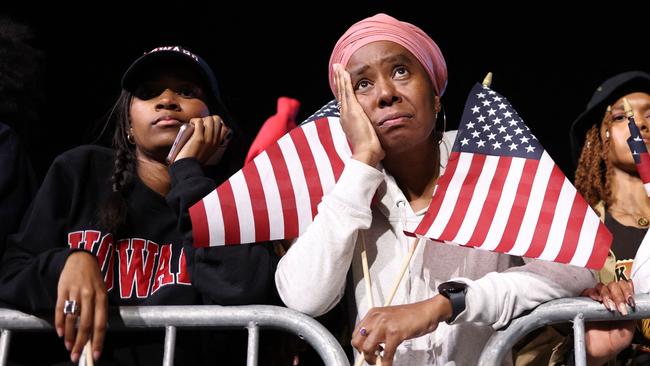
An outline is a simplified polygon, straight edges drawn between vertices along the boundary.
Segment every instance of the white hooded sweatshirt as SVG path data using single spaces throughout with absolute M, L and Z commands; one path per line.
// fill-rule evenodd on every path
M 372 294 L 375 306 L 382 306 L 389 294 L 402 263 L 414 239 L 403 235 L 405 226 L 413 229 L 427 211 L 413 212 L 407 200 L 391 176 L 385 171 L 379 170 L 350 158 L 333 190 L 322 198 L 315 220 L 280 261 L 275 275 L 276 285 L 282 299 L 287 306 L 312 316 L 322 315 L 334 307 L 347 289 L 354 300 L 349 308 L 358 323 L 368 311 L 369 305 L 364 282 L 360 254 L 360 232 L 364 233 L 370 272 Z M 537 260 L 533 260 L 422 239 L 391 305 L 414 303 L 436 296 L 439 283 L 451 280 L 467 283 L 466 308 L 451 325 L 442 322 L 434 332 L 402 343 L 395 352 L 394 365 L 476 365 L 483 347 L 494 331 L 525 311 L 552 299 L 577 296 L 583 289 L 594 286 L 596 282 L 593 272 L 583 268 Z M 456 130 L 445 133 L 441 146 L 441 175 L 444 171 L 456 134 Z

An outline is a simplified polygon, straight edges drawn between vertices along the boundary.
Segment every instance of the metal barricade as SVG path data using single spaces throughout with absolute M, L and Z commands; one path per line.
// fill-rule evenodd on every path
M 259 328 L 284 330 L 293 333 L 305 340 L 315 349 L 326 365 L 349 365 L 346 355 L 336 339 L 318 322 L 305 314 L 283 307 L 264 305 L 230 306 L 204 305 L 200 306 L 125 306 L 113 309 L 109 313 L 108 330 L 139 329 L 161 328 L 165 330 L 163 365 L 172 365 L 173 361 L 176 332 L 177 328 L 244 328 L 248 330 L 247 366 L 256 366 L 258 354 Z M 5 366 L 8 354 L 12 330 L 34 330 L 53 329 L 51 319 L 45 319 L 8 309 L 0 309 L 0 366 Z
M 650 294 L 636 294 L 635 299 L 636 305 L 635 309 L 628 308 L 629 313 L 626 317 L 617 312 L 610 312 L 600 303 L 584 297 L 559 299 L 542 304 L 526 315 L 513 319 L 508 326 L 497 331 L 487 342 L 480 356 L 479 366 L 489 366 L 502 365 L 505 358 L 517 341 L 532 331 L 546 325 L 568 322 L 573 322 L 574 336 L 574 346 L 576 366 L 586 365 L 584 335 L 584 321 L 630 320 L 650 318 Z

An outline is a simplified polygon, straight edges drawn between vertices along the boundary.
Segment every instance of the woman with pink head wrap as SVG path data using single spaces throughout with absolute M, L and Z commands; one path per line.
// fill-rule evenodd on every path
M 577 295 L 585 286 L 595 282 L 590 271 L 549 262 L 530 261 L 501 254 L 430 242 L 423 238 L 417 247 L 404 233 L 415 228 L 426 212 L 439 176 L 443 173 L 456 135 L 455 131 L 444 132 L 444 122 L 440 123 L 441 98 L 447 85 L 447 69 L 442 53 L 434 41 L 418 27 L 382 13 L 355 23 L 337 42 L 329 61 L 329 85 L 339 103 L 341 125 L 351 146 L 352 154 L 333 190 L 323 197 L 314 220 L 281 260 L 276 271 L 276 286 L 286 306 L 314 316 L 324 314 L 335 306 L 345 292 L 354 302 L 349 309 L 357 316 L 351 342 L 358 352 L 356 356 L 374 365 L 379 354 L 383 356 L 383 365 L 476 365 L 483 346 L 494 331 L 524 311 L 556 297 Z M 386 303 L 410 248 L 416 249 L 392 301 L 395 306 L 375 307 Z M 363 244 L 366 250 L 370 281 L 365 283 L 361 252 Z
M 380 13 L 355 24 L 346 31 L 336 44 L 329 61 L 329 84 L 332 91 L 336 96 L 336 86 L 334 82 L 333 64 L 339 64 L 346 67 L 352 54 L 363 46 L 376 41 L 389 41 L 399 44 L 413 54 L 425 69 L 433 85 L 436 95 L 443 96 L 447 83 L 447 67 L 443 56 L 437 44 L 425 33 L 419 28 L 409 23 L 400 21 L 386 14 Z

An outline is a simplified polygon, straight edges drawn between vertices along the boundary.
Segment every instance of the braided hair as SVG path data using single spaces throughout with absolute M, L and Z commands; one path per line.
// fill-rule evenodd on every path
M 611 145 L 610 139 L 602 140 L 600 132 L 600 124 L 596 124 L 591 127 L 586 134 L 585 141 L 581 153 L 575 175 L 575 185 L 577 189 L 587 201 L 587 202 L 593 209 L 602 200 L 605 204 L 606 209 L 611 205 L 612 195 L 613 166 L 609 158 L 609 153 Z M 611 113 L 607 112 L 602 122 L 608 131 L 612 122 Z
M 129 143 L 128 132 L 130 128 L 130 107 L 132 96 L 133 95 L 124 89 L 113 107 L 113 112 L 112 117 L 115 121 L 116 127 L 113 138 L 113 146 L 116 151 L 113 172 L 111 179 L 111 193 L 101 210 L 100 215 L 100 220 L 104 227 L 110 232 L 114 232 L 126 222 L 127 210 L 127 205 L 126 196 L 133 183 L 134 175 L 137 175 L 136 164 L 135 145 Z

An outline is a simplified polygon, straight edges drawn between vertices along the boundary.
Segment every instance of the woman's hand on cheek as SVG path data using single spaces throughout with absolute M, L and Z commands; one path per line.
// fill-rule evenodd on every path
M 203 165 L 209 162 L 215 164 L 213 157 L 217 154 L 221 154 L 218 150 L 225 150 L 232 134 L 230 129 L 224 124 L 222 118 L 216 115 L 191 119 L 190 122 L 194 127 L 194 132 L 188 141 L 176 157 L 175 161 L 188 157 L 195 158 Z
M 352 158 L 374 167 L 384 158 L 385 154 L 371 121 L 366 114 L 356 98 L 349 73 L 339 64 L 334 64 L 334 79 L 337 91 L 337 98 L 340 108 L 340 121 L 347 138 L 351 145 L 352 153 Z

